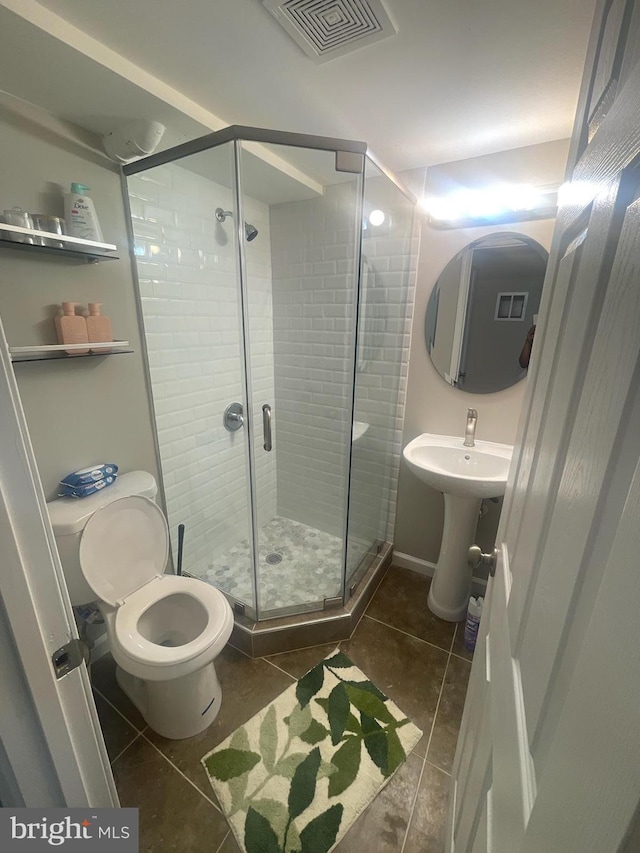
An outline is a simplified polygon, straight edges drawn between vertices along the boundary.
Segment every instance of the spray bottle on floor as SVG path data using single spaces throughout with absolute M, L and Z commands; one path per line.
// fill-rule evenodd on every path
M 469 602 L 467 615 L 464 634 L 464 644 L 468 651 L 474 651 L 481 618 L 484 600 L 481 596 L 476 598 L 471 597 Z

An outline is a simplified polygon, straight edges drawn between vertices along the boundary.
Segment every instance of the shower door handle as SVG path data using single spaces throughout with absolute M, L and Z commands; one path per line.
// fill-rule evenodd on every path
M 272 451 L 271 418 L 271 408 L 268 404 L 264 404 L 262 408 L 263 416 L 263 432 L 264 442 L 263 447 L 265 451 Z

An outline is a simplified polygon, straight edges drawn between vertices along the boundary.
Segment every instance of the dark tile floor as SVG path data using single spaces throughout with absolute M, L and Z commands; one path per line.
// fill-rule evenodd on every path
M 442 853 L 449 781 L 470 669 L 470 654 L 463 648 L 461 624 L 446 623 L 432 615 L 426 606 L 429 579 L 403 569 L 390 567 L 351 639 L 339 643 L 344 651 L 425 733 L 403 766 L 346 834 L 335 850 L 344 853 L 368 850 L 372 853 Z M 172 742 L 151 731 L 115 681 L 113 660 L 108 655 L 91 667 L 98 711 L 122 806 L 140 807 L 141 852 L 181 851 L 187 853 L 240 853 L 199 762 L 202 757 L 335 648 L 334 643 L 253 660 L 228 645 L 217 660 L 217 670 L 223 691 L 223 703 L 218 717 L 205 733 L 186 740 Z

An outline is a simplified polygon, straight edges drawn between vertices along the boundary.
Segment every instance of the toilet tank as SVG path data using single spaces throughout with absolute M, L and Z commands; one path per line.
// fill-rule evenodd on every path
M 87 583 L 82 572 L 79 561 L 79 548 L 82 532 L 90 517 L 99 509 L 121 498 L 137 495 L 155 499 L 157 492 L 157 484 L 154 477 L 146 471 L 133 471 L 119 475 L 114 484 L 85 498 L 62 497 L 47 503 L 49 513 L 72 605 L 85 604 L 96 600 L 96 596 Z

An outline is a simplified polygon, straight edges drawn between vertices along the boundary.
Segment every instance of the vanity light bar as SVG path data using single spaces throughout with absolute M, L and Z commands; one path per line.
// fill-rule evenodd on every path
M 498 223 L 555 216 L 558 203 L 558 187 L 535 187 L 525 184 L 501 184 L 491 187 L 485 187 L 481 189 L 463 188 L 455 191 L 446 196 L 433 196 L 422 200 L 421 205 L 429 215 L 430 224 L 438 228 L 456 228 L 477 225 Z

